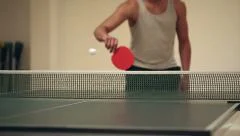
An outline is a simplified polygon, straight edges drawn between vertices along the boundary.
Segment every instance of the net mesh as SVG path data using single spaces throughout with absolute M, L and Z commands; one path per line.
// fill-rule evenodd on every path
M 9 72 L 0 72 L 0 97 L 48 98 L 93 99 L 137 99 L 164 99 L 205 100 L 240 100 L 240 72 L 201 72 L 146 72 L 74 72 L 39 72 L 27 71 Z

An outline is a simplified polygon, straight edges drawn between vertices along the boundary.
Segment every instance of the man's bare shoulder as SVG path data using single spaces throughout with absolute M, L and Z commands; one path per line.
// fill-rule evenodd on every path
M 181 0 L 174 0 L 175 5 L 180 6 L 185 6 L 185 2 Z
M 178 14 L 186 14 L 186 5 L 184 1 L 180 0 L 174 0 L 174 3 L 176 11 Z
M 127 3 L 131 6 L 137 6 L 138 4 L 137 5 L 137 0 L 126 0 L 126 4 Z
M 138 6 L 137 0 L 127 0 L 121 4 L 120 7 L 125 8 L 128 10 L 135 10 Z
M 138 4 L 137 0 L 127 0 L 125 1 L 119 6 L 118 10 L 126 15 L 127 15 L 128 19 L 134 19 L 136 17 L 138 9 Z

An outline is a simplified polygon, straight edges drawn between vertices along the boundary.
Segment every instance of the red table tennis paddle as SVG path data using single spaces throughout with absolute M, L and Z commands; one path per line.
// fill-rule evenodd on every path
M 124 46 L 121 46 L 117 48 L 114 52 L 111 59 L 114 66 L 119 69 L 122 70 L 127 70 L 133 65 L 134 61 L 134 56 L 131 50 L 128 48 Z

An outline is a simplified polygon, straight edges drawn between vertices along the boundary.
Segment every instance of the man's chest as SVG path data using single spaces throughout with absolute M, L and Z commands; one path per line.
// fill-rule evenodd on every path
M 153 3 L 145 1 L 144 4 L 145 7 L 150 13 L 155 14 L 161 14 L 167 11 L 168 7 L 168 0 L 164 0 L 166 1 L 162 1 L 159 3 Z

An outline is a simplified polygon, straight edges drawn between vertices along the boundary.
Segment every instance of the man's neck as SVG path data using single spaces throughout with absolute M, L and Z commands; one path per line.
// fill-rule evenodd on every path
M 162 2 L 162 0 L 146 0 L 150 3 L 152 3 L 157 4 Z
M 167 1 L 168 0 L 146 0 L 146 2 L 152 5 L 159 5 L 157 6 L 161 5 Z

